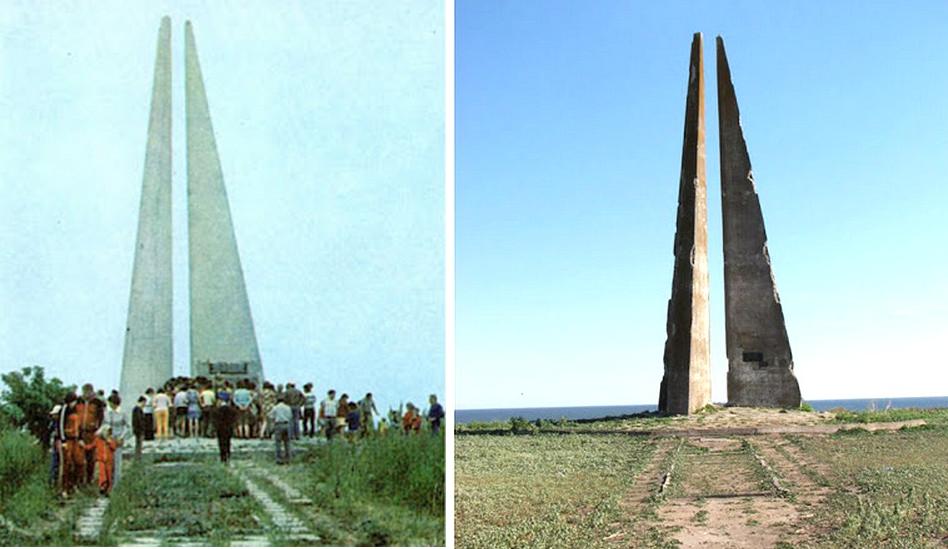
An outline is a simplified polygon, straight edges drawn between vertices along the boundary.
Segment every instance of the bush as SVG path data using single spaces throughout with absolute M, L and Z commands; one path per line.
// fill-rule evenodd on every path
M 807 412 L 814 412 L 815 410 L 812 405 L 806 402 L 802 402 L 799 407 L 800 411 Z
M 61 380 L 54 378 L 48 381 L 45 379 L 43 367 L 34 366 L 3 374 L 0 378 L 7 386 L 0 395 L 0 410 L 15 426 L 28 429 L 44 446 L 48 446 L 49 432 L 49 410 L 57 403 L 61 403 L 68 392 L 75 390 L 75 386 L 64 386 Z

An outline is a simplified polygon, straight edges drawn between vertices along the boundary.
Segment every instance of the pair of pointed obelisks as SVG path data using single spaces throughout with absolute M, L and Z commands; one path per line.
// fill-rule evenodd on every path
M 229 377 L 261 379 L 262 368 L 232 222 L 192 28 L 189 21 L 185 26 L 185 95 L 186 111 L 191 376 L 220 374 Z M 120 387 L 121 396 L 131 403 L 149 387 L 157 388 L 173 376 L 172 251 L 172 138 L 170 18 L 164 17 L 159 30 L 136 243 Z
M 800 405 L 800 391 L 793 369 L 793 362 L 782 309 L 772 271 L 763 219 L 740 122 L 736 98 L 722 38 L 717 37 L 717 74 L 723 231 L 726 334 L 728 405 L 793 408 Z M 660 386 L 659 411 L 675 414 L 690 414 L 710 403 L 709 296 L 704 101 L 702 37 L 698 32 L 693 39 L 690 60 L 676 234 L 674 248 L 675 259 L 672 292 L 668 307 L 667 334 L 664 355 L 664 376 Z

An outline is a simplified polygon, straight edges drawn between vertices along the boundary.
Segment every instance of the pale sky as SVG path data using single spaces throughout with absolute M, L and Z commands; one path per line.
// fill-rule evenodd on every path
M 178 374 L 188 373 L 187 242 L 183 68 L 183 23 L 192 20 L 265 374 L 274 381 L 313 381 L 321 393 L 331 386 L 355 396 L 373 390 L 381 407 L 444 393 L 444 7 L 440 2 L 402 2 L 243 3 L 180 2 L 82 2 L 64 3 L 6 2 L 0 16 L 0 108 L 4 113 L 0 134 L 0 368 L 5 371 L 36 364 L 71 384 L 89 381 L 108 390 L 119 384 L 157 33 L 162 15 L 172 17 L 174 216 L 175 367 Z

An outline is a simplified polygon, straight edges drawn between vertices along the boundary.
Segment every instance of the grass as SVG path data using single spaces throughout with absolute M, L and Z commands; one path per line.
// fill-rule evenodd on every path
M 812 530 L 817 533 L 814 541 L 816 545 L 856 547 L 914 547 L 944 544 L 948 536 L 948 429 L 912 430 L 887 433 L 864 433 L 823 437 L 796 437 L 792 440 L 809 455 L 825 464 L 829 474 L 828 482 L 835 490 L 822 505 L 816 508 Z
M 929 425 L 948 426 L 948 408 L 923 409 L 907 408 L 893 409 L 883 410 L 868 410 L 859 412 L 845 411 L 836 411 L 835 421 L 843 423 L 865 423 L 886 422 L 905 421 L 917 419 L 924 419 Z
M 49 455 L 39 446 L 31 435 L 5 427 L 0 430 L 0 544 L 6 546 L 29 545 L 66 545 L 72 543 L 71 526 L 78 508 L 63 508 L 54 489 L 49 483 Z M 88 495 L 78 494 L 75 499 L 85 499 Z
M 445 475 L 445 438 L 424 433 L 416 436 L 389 435 L 364 439 L 355 444 L 339 441 L 311 449 L 289 468 L 282 468 L 280 472 L 313 499 L 317 507 L 331 515 L 338 523 L 346 525 L 349 530 L 348 538 L 339 540 L 355 545 L 444 545 Z M 339 533 L 321 532 L 328 537 L 339 537 Z
M 594 547 L 607 544 L 600 541 L 609 525 L 627 519 L 620 509 L 619 499 L 629 491 L 637 474 L 647 462 L 655 448 L 650 441 L 618 435 L 556 435 L 549 434 L 525 437 L 495 436 L 457 437 L 455 447 L 456 487 L 456 546 L 460 548 L 539 547 Z
M 190 462 L 173 463 L 177 460 L 161 460 L 173 466 L 162 466 L 146 463 L 134 463 L 124 471 L 121 481 L 113 492 L 103 527 L 103 543 L 115 542 L 111 537 L 116 532 L 132 535 L 148 532 L 161 539 L 179 536 L 205 539 L 219 546 L 236 536 L 261 529 L 262 508 L 249 494 L 243 482 L 227 471 L 223 465 L 206 457 Z

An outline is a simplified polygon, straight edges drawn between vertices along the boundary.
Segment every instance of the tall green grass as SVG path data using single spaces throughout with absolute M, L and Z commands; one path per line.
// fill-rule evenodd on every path
M 442 546 L 445 542 L 444 521 L 445 491 L 445 437 L 424 433 L 411 436 L 393 434 L 368 438 L 352 443 L 339 440 L 312 449 L 303 456 L 298 478 L 301 486 L 320 508 L 326 511 L 356 537 L 356 545 Z
M 0 518 L 0 544 L 5 546 L 28 545 L 61 545 L 69 541 L 68 517 L 60 517 L 58 500 L 54 489 L 48 482 L 49 457 L 31 435 L 6 427 L 0 427 Z
M 443 512 L 445 501 L 445 437 L 422 434 L 414 436 L 395 435 L 371 437 L 354 444 L 340 442 L 318 446 L 310 451 L 304 458 L 310 469 L 314 483 L 335 498 L 357 495 L 370 495 L 375 499 L 382 499 L 392 503 L 403 504 L 428 513 L 438 514 Z

